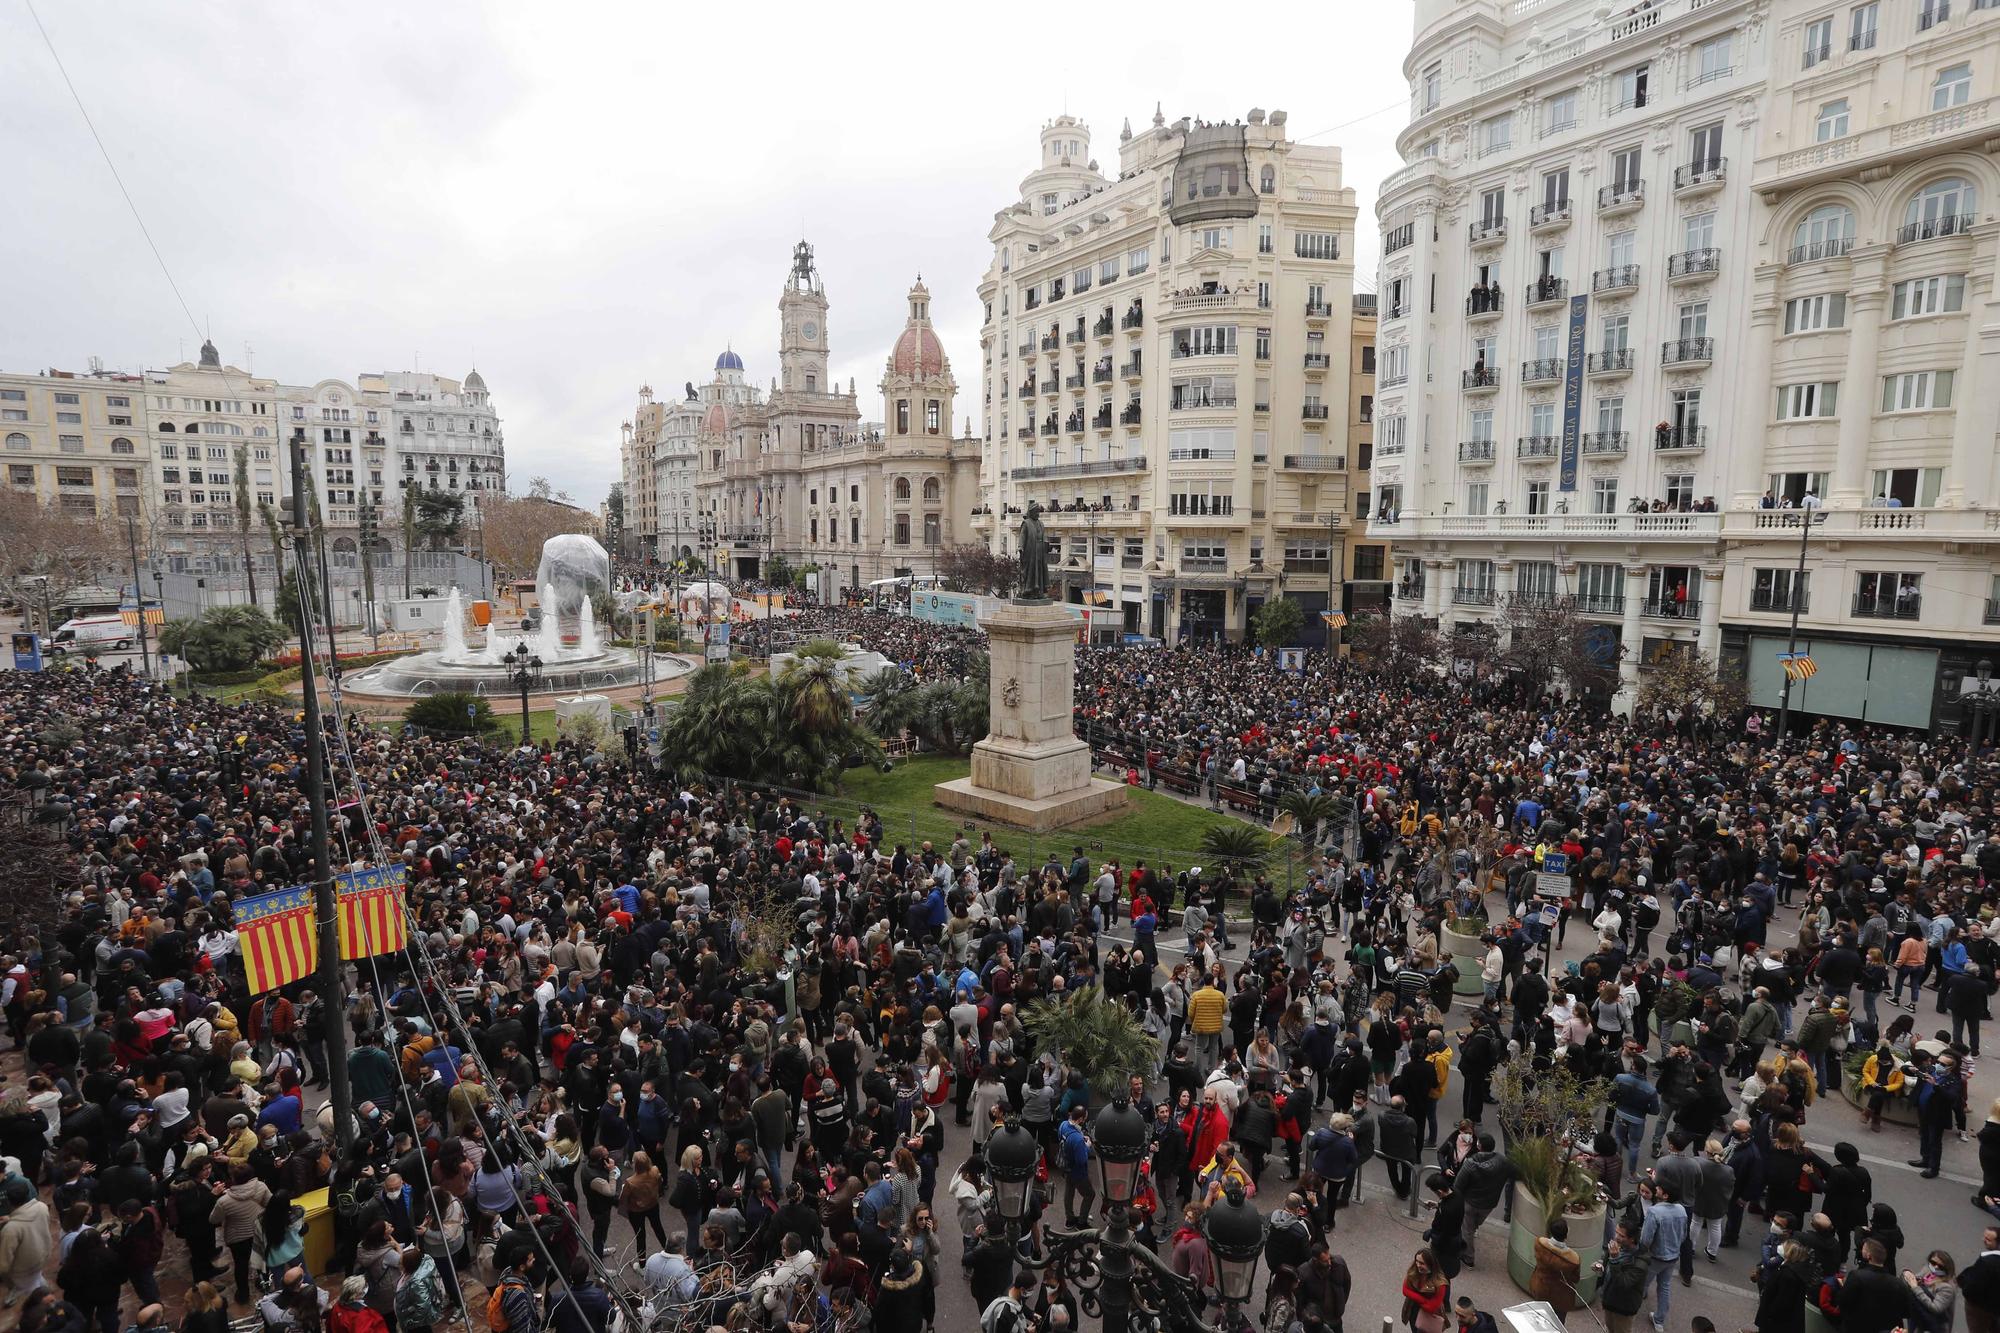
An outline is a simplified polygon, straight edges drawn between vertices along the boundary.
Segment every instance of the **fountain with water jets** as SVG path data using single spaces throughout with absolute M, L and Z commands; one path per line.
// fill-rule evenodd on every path
M 546 542 L 536 584 L 540 599 L 538 628 L 516 639 L 501 633 L 497 624 L 489 624 L 480 650 L 467 648 L 464 597 L 455 585 L 444 600 L 444 628 L 439 649 L 421 651 L 345 676 L 342 688 L 359 695 L 414 698 L 453 690 L 484 695 L 513 694 L 506 654 L 523 642 L 542 660 L 541 694 L 569 694 L 639 685 L 648 675 L 644 651 L 605 645 L 595 619 L 592 594 L 610 589 L 610 564 L 601 546 L 587 535 L 565 534 Z M 694 667 L 678 658 L 655 656 L 649 676 L 656 682 L 689 672 Z

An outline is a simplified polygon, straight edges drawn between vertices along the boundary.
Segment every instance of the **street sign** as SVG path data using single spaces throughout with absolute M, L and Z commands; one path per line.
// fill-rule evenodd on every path
M 1559 911 L 1557 907 L 1550 905 L 1542 908 L 1540 914 L 1541 924 L 1545 927 L 1552 927 L 1558 924 L 1559 916 Z
M 1543 872 L 1537 874 L 1535 892 L 1537 897 L 1548 898 L 1565 898 L 1569 896 L 1571 887 L 1569 878 L 1565 875 L 1556 875 Z
M 1558 852 L 1549 852 L 1544 854 L 1539 868 L 1542 872 L 1552 875 L 1566 875 L 1569 871 L 1567 854 Z

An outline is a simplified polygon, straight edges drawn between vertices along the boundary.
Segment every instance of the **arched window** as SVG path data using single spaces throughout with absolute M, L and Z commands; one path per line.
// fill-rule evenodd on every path
M 157 429 L 159 433 L 174 433 L 176 428 L 172 422 L 161 421 Z
M 135 447 L 131 439 L 124 437 L 116 437 L 111 442 L 111 452 L 115 455 L 131 455 L 135 453 Z
M 939 400 L 931 399 L 926 401 L 925 416 L 925 428 L 927 433 L 938 434 L 941 430 L 941 404 Z
M 30 447 L 29 437 L 23 433 L 15 432 L 6 435 L 5 448 L 10 451 L 28 451 Z
M 925 479 L 923 489 L 923 496 L 926 501 L 937 501 L 940 497 L 940 486 L 937 478 L 931 477 Z
M 898 477 L 895 482 L 894 493 L 896 501 L 908 502 L 911 497 L 911 486 L 908 478 Z
M 1906 208 L 1904 225 L 1899 240 L 1905 242 L 1958 234 L 1974 224 L 1978 206 L 1976 187 L 1964 177 L 1947 177 L 1928 184 L 1911 198 Z
M 1260 176 L 1260 191 L 1265 194 L 1275 194 L 1275 167 L 1268 165 L 1261 167 Z
M 1793 250 L 1790 257 L 1793 262 L 1842 256 L 1851 249 L 1855 232 L 1854 214 L 1842 204 L 1828 204 L 1816 208 L 1802 219 L 1795 230 Z

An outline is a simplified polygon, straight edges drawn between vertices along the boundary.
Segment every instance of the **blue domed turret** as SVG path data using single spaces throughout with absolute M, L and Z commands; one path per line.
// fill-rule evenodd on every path
M 716 371 L 741 371 L 745 368 L 741 358 L 731 350 L 726 350 L 717 359 L 715 366 Z

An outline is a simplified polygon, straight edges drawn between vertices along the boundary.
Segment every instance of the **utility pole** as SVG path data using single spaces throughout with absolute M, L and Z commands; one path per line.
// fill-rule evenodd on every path
M 1791 605 L 1790 624 L 1787 652 L 1788 657 L 1796 654 L 1799 621 L 1802 608 L 1801 585 L 1805 577 L 1808 540 L 1811 528 L 1821 511 L 1816 508 L 1803 508 L 1796 511 L 1801 532 L 1797 566 L 1789 592 Z M 1780 714 L 1777 728 L 1778 744 L 1783 745 L 1788 734 L 1789 709 L 1793 683 L 1792 675 L 1788 669 L 1784 674 L 1781 696 Z
M 126 526 L 132 567 L 134 598 L 138 616 L 138 637 L 142 660 L 142 668 L 147 677 L 151 678 L 151 672 L 146 613 L 137 554 L 135 520 L 128 515 Z
M 311 846 L 318 959 L 316 985 L 322 1003 L 327 1007 L 326 1046 L 334 1125 L 340 1149 L 346 1150 L 355 1139 L 355 1128 L 347 1063 L 347 1033 L 337 919 L 337 903 L 331 863 L 324 735 L 313 660 L 314 649 L 306 603 L 312 586 L 309 566 L 301 565 L 297 578 L 303 591 L 299 631 L 306 739 L 305 786 L 311 814 Z M 303 429 L 297 429 L 290 442 L 294 561 L 307 562 L 314 545 L 309 523 L 305 471 L 305 439 Z

